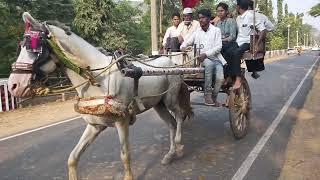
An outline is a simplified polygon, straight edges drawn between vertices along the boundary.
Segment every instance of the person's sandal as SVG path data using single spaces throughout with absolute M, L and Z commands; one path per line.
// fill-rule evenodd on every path
M 241 87 L 241 81 L 239 87 L 235 87 L 235 82 L 232 87 L 231 86 L 229 90 L 231 91 L 236 90 L 237 90 Z

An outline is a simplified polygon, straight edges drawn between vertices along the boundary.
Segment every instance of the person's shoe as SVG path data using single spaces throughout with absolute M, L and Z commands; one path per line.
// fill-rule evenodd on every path
M 205 103 L 203 104 L 210 106 L 214 106 L 215 104 L 215 103 L 212 98 L 212 95 L 210 94 L 206 94 L 204 95 Z
M 212 94 L 212 99 L 214 103 L 215 104 L 213 106 L 217 107 L 221 107 L 223 105 L 217 101 L 217 95 Z
M 257 72 L 253 72 L 251 75 L 254 79 L 258 79 L 260 76 Z

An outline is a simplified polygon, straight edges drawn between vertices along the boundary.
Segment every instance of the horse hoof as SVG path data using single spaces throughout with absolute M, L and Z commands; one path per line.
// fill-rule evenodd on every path
M 168 157 L 166 156 L 162 159 L 161 164 L 163 165 L 167 165 L 171 162 L 173 158 L 172 157 Z
M 184 154 L 183 151 L 176 151 L 176 156 L 179 158 L 183 157 Z
M 125 175 L 124 180 L 133 180 L 133 177 L 129 175 L 127 176 L 126 177 Z
M 176 155 L 179 159 L 180 158 L 184 155 L 183 151 L 184 145 L 177 145 L 176 150 Z

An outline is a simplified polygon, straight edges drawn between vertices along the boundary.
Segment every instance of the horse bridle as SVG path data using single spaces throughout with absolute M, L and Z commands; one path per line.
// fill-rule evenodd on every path
M 33 75 L 33 80 L 45 78 L 45 74 L 40 68 L 41 66 L 47 62 L 49 56 L 51 51 L 50 47 L 47 42 L 47 40 L 49 37 L 47 32 L 43 31 L 38 31 L 29 29 L 25 31 L 24 35 L 24 39 L 21 44 L 19 44 L 20 47 L 17 53 L 18 54 L 20 53 L 21 49 L 21 47 L 26 47 L 26 50 L 30 53 L 34 53 L 36 54 L 36 58 L 33 63 L 26 63 L 16 62 L 12 64 L 12 73 L 20 74 L 23 73 L 29 73 Z

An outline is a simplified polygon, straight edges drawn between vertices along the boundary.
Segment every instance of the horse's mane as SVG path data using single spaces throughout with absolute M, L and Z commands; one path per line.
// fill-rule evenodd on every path
M 89 65 L 89 64 L 94 67 L 91 68 L 99 68 L 105 65 L 110 61 L 112 57 L 111 56 L 107 56 L 101 52 L 95 47 L 76 34 L 70 31 L 70 28 L 69 28 L 62 23 L 60 23 L 57 21 L 50 21 L 50 23 L 49 27 L 50 31 L 57 39 L 65 51 L 66 51 L 78 57 L 78 59 L 82 61 L 77 62 L 78 64 L 83 65 Z
M 57 20 L 49 20 L 45 22 L 49 25 L 53 25 L 62 29 L 66 32 L 67 35 L 71 35 L 72 31 L 71 33 L 71 29 L 69 25 L 68 27 L 65 23 L 63 23 Z

